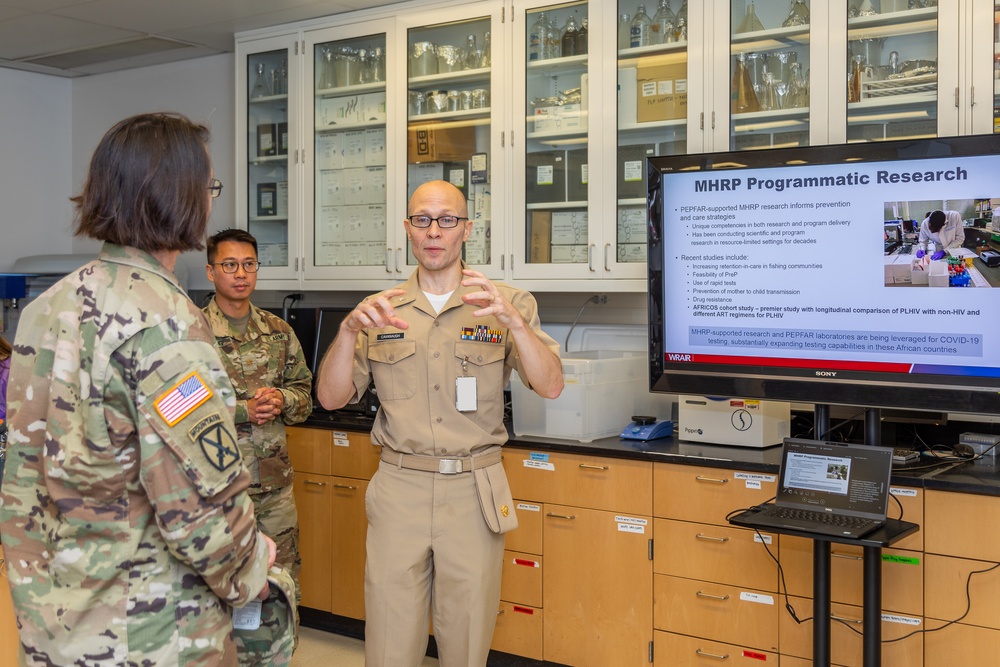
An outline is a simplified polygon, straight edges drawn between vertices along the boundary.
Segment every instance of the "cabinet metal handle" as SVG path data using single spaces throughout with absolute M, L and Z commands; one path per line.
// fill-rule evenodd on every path
M 728 479 L 722 478 L 714 478 L 706 477 L 699 475 L 695 477 L 697 481 L 699 481 L 724 484 L 728 482 Z
M 855 619 L 840 617 L 835 615 L 831 615 L 831 620 L 841 621 L 843 622 L 852 623 L 858 625 L 862 625 L 864 620 L 859 619 Z
M 595 272 L 593 265 L 593 255 L 595 244 L 588 244 L 588 267 L 590 272 Z
M 701 591 L 697 591 L 695 596 L 710 599 L 724 601 L 728 600 L 730 596 L 728 594 L 720 596 L 708 594 Z
M 385 253 L 385 266 L 387 273 L 392 273 L 391 262 L 391 255 L 392 251 L 391 248 L 387 247 Z
M 706 657 L 712 658 L 720 660 L 725 660 L 729 658 L 729 654 L 722 655 L 710 653 L 702 650 L 700 648 L 696 650 L 696 655 Z
M 956 86 L 955 89 L 955 107 L 958 108 L 960 107 L 960 91 L 958 86 Z
M 729 541 L 729 537 L 713 537 L 699 533 L 695 535 L 697 539 L 722 543 L 725 543 Z
M 401 267 L 400 260 L 402 252 L 402 248 L 396 248 L 396 262 L 395 264 L 397 273 L 401 273 Z
M 354 490 L 358 488 L 356 486 L 341 484 L 333 484 L 333 488 L 343 489 Z
M 859 561 L 863 561 L 863 556 L 847 553 L 840 553 L 832 551 L 830 556 L 838 558 Z
M 569 520 L 575 520 L 575 515 L 563 515 L 552 513 L 547 513 L 547 517 L 564 519 Z
M 326 482 L 318 482 L 309 480 L 305 480 L 303 484 L 309 485 L 313 485 L 322 487 L 326 486 Z
M 579 464 L 580 469 L 601 470 L 609 470 L 609 466 L 602 466 L 587 464 Z
M 609 251 L 611 247 L 611 243 L 606 243 L 604 249 L 604 266 L 606 273 L 611 271 L 609 264 Z
M 497 611 L 497 616 L 500 616 L 504 614 L 505 612 L 504 608 Z

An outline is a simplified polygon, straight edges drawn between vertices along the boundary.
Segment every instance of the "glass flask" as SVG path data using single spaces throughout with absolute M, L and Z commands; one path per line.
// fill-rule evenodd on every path
M 545 54 L 546 34 L 548 26 L 548 21 L 545 12 L 540 12 L 536 20 L 531 26 L 528 38 L 529 46 L 528 61 L 536 61 L 545 59 Z
M 660 0 L 657 11 L 652 20 L 653 42 L 659 44 L 674 42 L 676 38 L 675 32 L 676 16 L 670 8 L 669 0 Z
M 787 17 L 782 23 L 782 27 L 809 25 L 810 16 L 809 9 L 803 0 L 792 0 L 791 8 Z
M 645 4 L 638 5 L 636 15 L 633 17 L 630 28 L 630 41 L 629 46 L 632 48 L 647 46 L 651 43 L 652 27 L 652 21 L 646 13 Z
M 763 25 L 757 17 L 755 10 L 755 4 L 752 2 L 747 6 L 745 15 L 742 21 L 736 31 L 737 34 L 744 33 L 761 31 L 765 29 Z
M 571 15 L 567 19 L 562 31 L 561 38 L 561 55 L 564 57 L 576 55 L 577 38 L 579 31 L 575 17 Z
M 786 99 L 786 108 L 805 108 L 809 106 L 808 94 L 808 90 L 805 82 L 802 77 L 802 69 L 800 64 L 796 62 L 790 65 L 790 78 L 787 98 Z
M 261 98 L 271 96 L 271 91 L 267 76 L 265 72 L 265 64 L 261 62 L 256 64 L 256 79 L 250 97 L 252 98 Z
M 760 111 L 760 107 L 756 93 L 745 63 L 745 53 L 738 53 L 733 75 L 731 92 L 732 100 L 732 114 Z

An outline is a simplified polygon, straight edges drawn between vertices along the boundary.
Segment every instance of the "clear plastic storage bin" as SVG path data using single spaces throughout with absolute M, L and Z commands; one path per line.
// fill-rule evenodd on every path
M 562 360 L 565 386 L 560 396 L 553 400 L 542 398 L 526 387 L 515 373 L 511 377 L 513 428 L 516 435 L 530 435 L 577 440 L 583 442 L 620 434 L 625 425 L 629 423 L 639 396 L 648 393 L 647 356 L 634 352 L 610 351 L 573 352 Z

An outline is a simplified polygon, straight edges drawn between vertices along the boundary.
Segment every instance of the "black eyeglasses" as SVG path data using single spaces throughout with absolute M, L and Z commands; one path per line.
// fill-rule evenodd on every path
M 212 178 L 210 184 L 207 189 L 209 190 L 211 198 L 217 198 L 220 196 L 223 186 L 220 180 Z M 227 271 L 227 273 L 235 272 L 235 268 L 234 271 Z
M 456 227 L 460 221 L 468 220 L 468 218 L 448 215 L 435 218 L 425 215 L 412 215 L 407 217 L 411 225 L 416 228 L 429 228 L 432 222 L 437 222 L 438 226 L 443 229 L 452 228 Z
M 260 262 L 255 260 L 253 261 L 246 261 L 242 263 L 230 261 L 217 263 L 212 263 L 212 266 L 221 266 L 224 273 L 229 274 L 235 274 L 241 265 L 246 273 L 255 273 L 259 270 Z

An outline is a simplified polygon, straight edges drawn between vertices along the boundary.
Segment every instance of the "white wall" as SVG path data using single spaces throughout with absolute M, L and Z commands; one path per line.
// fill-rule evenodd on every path
M 121 119 L 139 113 L 158 111 L 174 111 L 182 113 L 196 121 L 205 123 L 212 129 L 211 152 L 216 175 L 224 184 L 222 195 L 216 200 L 209 224 L 209 232 L 235 225 L 235 105 L 234 101 L 235 73 L 232 53 L 75 79 L 72 86 L 72 188 L 77 189 L 82 185 L 93 149 L 107 130 Z M 178 262 L 187 268 L 189 288 L 206 289 L 210 286 L 204 274 L 204 252 L 185 253 Z M 73 241 L 72 252 L 97 252 L 100 243 L 78 238 Z
M 0 68 L 0 158 L 5 166 L 0 179 L 0 272 L 10 271 L 15 260 L 22 256 L 71 252 L 72 206 L 68 199 L 72 194 L 71 159 L 71 113 L 71 80 Z

